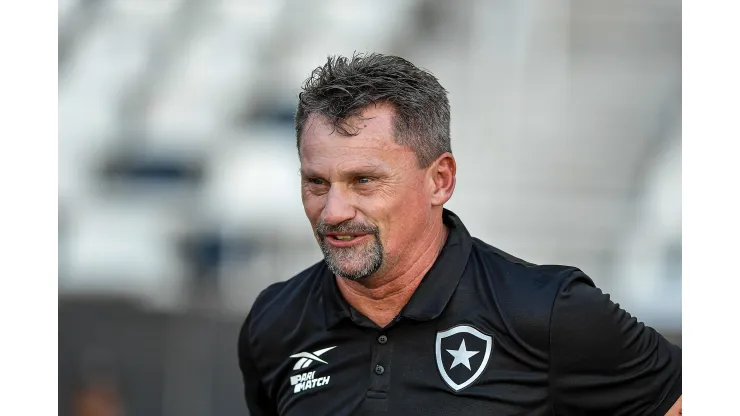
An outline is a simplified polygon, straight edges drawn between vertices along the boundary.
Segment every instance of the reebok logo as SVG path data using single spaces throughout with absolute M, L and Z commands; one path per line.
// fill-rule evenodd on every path
M 308 368 L 314 361 L 317 361 L 324 364 L 329 364 L 319 357 L 328 351 L 329 351 L 337 347 L 335 346 L 323 349 L 312 352 L 302 352 L 295 354 L 291 355 L 290 358 L 300 358 L 296 363 L 293 368 L 293 370 L 296 370 Z

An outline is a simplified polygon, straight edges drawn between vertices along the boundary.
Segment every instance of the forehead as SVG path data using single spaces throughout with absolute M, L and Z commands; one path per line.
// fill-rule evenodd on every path
M 305 124 L 300 143 L 300 155 L 302 168 L 311 168 L 348 166 L 355 165 L 389 165 L 404 164 L 410 158 L 415 160 L 413 151 L 409 148 L 396 143 L 393 125 L 394 115 L 392 107 L 388 105 L 368 106 L 359 116 L 347 120 L 349 126 L 348 130 L 358 134 L 353 136 L 346 136 L 336 131 L 328 119 L 319 115 L 311 115 Z

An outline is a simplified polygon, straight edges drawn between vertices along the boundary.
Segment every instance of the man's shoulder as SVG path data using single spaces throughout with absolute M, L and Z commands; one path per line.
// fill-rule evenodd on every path
M 485 288 L 482 295 L 489 304 L 494 305 L 493 309 L 511 324 L 511 328 L 523 339 L 542 350 L 547 350 L 549 343 L 550 323 L 553 309 L 560 294 L 574 279 L 582 280 L 588 284 L 593 285 L 590 279 L 576 267 L 565 265 L 539 265 L 521 259 L 494 247 L 478 239 L 474 239 L 471 260 L 477 270 L 475 279 L 470 279 L 470 284 Z
M 273 332 L 282 326 L 286 325 L 290 322 L 295 323 L 297 319 L 295 315 L 301 313 L 305 305 L 318 297 L 320 292 L 320 280 L 325 268 L 323 260 L 303 270 L 288 280 L 274 283 L 263 289 L 254 301 L 244 325 L 249 327 L 249 331 L 253 336 L 266 332 Z
M 505 286 L 514 290 L 518 289 L 524 291 L 529 295 L 540 294 L 554 297 L 560 288 L 576 275 L 582 275 L 581 271 L 576 267 L 568 265 L 550 264 L 537 264 L 524 260 L 495 247 L 477 238 L 473 238 L 473 244 L 472 256 L 477 265 L 486 269 L 485 276 L 498 286 Z

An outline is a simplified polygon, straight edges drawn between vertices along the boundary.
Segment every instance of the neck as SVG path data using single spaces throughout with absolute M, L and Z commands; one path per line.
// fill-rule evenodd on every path
M 404 259 L 389 270 L 374 274 L 365 282 L 349 280 L 341 277 L 335 277 L 339 290 L 347 301 L 351 305 L 381 327 L 388 325 L 408 302 L 423 278 L 432 267 L 447 239 L 448 231 L 440 219 L 427 232 L 413 251 L 404 253 Z

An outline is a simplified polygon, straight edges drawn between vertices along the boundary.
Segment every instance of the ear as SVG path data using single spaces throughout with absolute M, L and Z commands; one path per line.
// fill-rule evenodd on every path
M 456 180 L 456 163 L 454 158 L 451 153 L 447 152 L 440 156 L 431 164 L 429 172 L 431 181 L 432 188 L 431 201 L 433 206 L 440 206 L 444 204 L 451 198 L 454 191 Z

